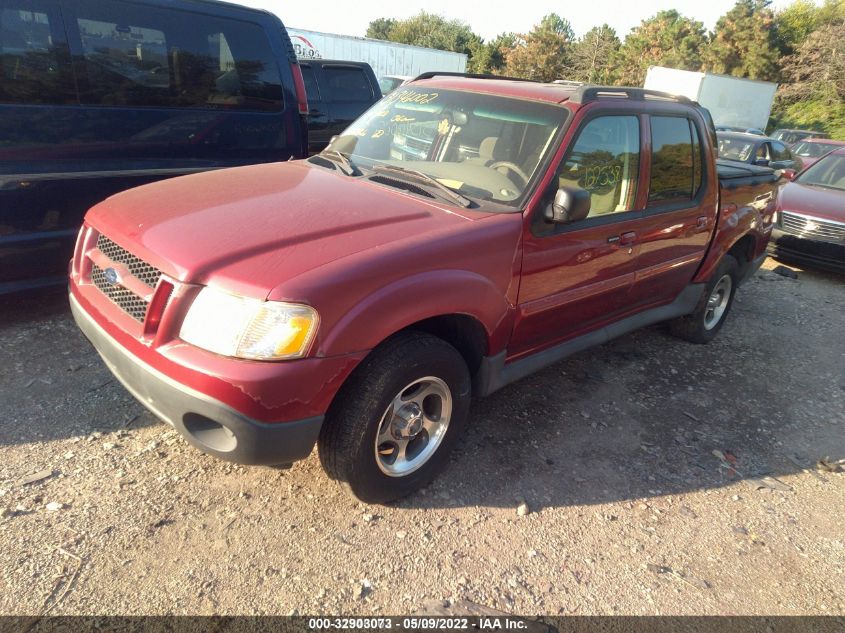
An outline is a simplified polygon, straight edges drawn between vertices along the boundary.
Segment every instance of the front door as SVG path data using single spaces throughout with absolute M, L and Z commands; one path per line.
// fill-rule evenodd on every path
M 596 328 L 609 321 L 625 308 L 625 298 L 634 280 L 637 251 L 637 226 L 642 215 L 639 188 L 641 133 L 641 117 L 636 114 L 606 114 L 588 118 L 580 127 L 575 140 L 557 170 L 557 179 L 547 196 L 549 205 L 557 187 L 577 187 L 590 192 L 591 206 L 588 217 L 565 224 L 551 223 L 544 218 L 542 205 L 527 224 L 524 242 L 523 268 L 517 317 L 509 349 L 509 358 L 515 358 Z

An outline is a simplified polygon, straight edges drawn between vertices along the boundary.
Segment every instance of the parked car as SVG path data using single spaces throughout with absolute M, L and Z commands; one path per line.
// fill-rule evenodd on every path
M 383 95 L 387 95 L 394 90 L 407 83 L 413 79 L 413 77 L 401 75 L 386 75 L 379 78 L 379 86 Z
M 789 129 L 778 129 L 773 132 L 772 137 L 776 140 L 781 141 L 789 146 L 792 146 L 802 140 L 813 138 L 828 138 L 828 134 L 813 130 Z
M 327 146 L 331 138 L 344 130 L 367 109 L 381 99 L 382 95 L 375 75 L 369 63 L 319 59 L 300 62 L 306 89 L 309 110 L 308 121 L 309 153 L 317 153 Z
M 762 130 L 756 128 L 752 128 L 736 126 L 721 125 L 717 125 L 715 128 L 717 132 L 737 132 L 751 134 L 759 136 L 766 136 L 766 133 Z
M 824 156 L 782 188 L 778 205 L 777 221 L 769 247 L 770 254 L 779 259 L 845 273 L 845 148 L 839 148 Z
M 306 156 L 305 94 L 300 71 L 289 40 L 279 19 L 266 12 L 208 0 L 44 0 L 0 0 L 0 293 L 53 283 L 65 283 L 67 266 L 84 213 L 93 204 L 121 190 L 168 177 L 224 167 Z
M 306 160 L 247 167 L 174 179 L 115 195 L 91 209 L 79 237 L 70 279 L 70 303 L 77 322 L 121 382 L 152 411 L 206 453 L 245 464 L 286 463 L 307 457 L 316 442 L 324 468 L 362 500 L 381 503 L 420 488 L 443 466 L 466 424 L 471 396 L 485 396 L 571 354 L 649 324 L 669 320 L 673 333 L 696 344 L 712 341 L 726 320 L 738 285 L 762 263 L 771 230 L 778 181 L 770 168 L 713 161 L 714 132 L 707 111 L 688 100 L 633 88 L 558 85 L 499 79 L 437 76 L 429 72 L 389 96 L 355 122 L 322 153 Z M 437 122 L 425 156 L 393 158 L 393 148 L 409 126 Z
M 765 166 L 777 170 L 788 169 L 798 171 L 802 168 L 801 160 L 795 157 L 789 148 L 783 143 L 774 139 L 745 133 L 729 132 L 717 132 L 718 146 L 718 156 L 723 159 L 761 166 Z
M 813 164 L 823 156 L 837 148 L 845 146 L 845 141 L 840 141 L 828 139 L 809 139 L 804 141 L 799 142 L 793 146 L 792 153 L 800 158 L 805 169 Z

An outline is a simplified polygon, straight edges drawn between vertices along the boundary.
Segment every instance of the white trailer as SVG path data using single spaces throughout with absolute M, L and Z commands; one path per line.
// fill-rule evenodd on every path
M 413 77 L 427 71 L 441 71 L 466 72 L 467 54 L 427 48 L 367 38 L 325 33 L 293 28 L 286 28 L 299 59 L 332 59 L 365 62 L 371 66 L 378 78 L 389 75 Z
M 765 131 L 767 126 L 777 86 L 775 83 L 745 79 L 712 73 L 687 71 L 657 66 L 651 66 L 648 70 L 644 84 L 645 88 L 666 92 L 671 94 L 685 96 L 696 101 L 709 110 L 716 125 L 720 125 L 756 128 Z

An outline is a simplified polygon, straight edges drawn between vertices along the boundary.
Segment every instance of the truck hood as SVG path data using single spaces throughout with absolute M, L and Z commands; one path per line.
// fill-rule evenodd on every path
M 845 222 L 845 191 L 817 186 L 805 185 L 799 181 L 786 184 L 780 192 L 780 210 L 799 213 L 837 222 Z
M 170 179 L 117 194 L 90 210 L 86 222 L 126 249 L 180 281 L 203 284 L 211 283 L 229 290 L 253 296 L 263 296 L 285 280 L 349 255 L 429 232 L 448 231 L 491 215 L 433 202 L 359 178 L 349 177 L 306 161 L 298 161 L 235 168 Z

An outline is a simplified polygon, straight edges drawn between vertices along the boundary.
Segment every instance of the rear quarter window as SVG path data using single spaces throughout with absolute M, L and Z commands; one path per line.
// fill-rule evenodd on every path
M 283 90 L 277 62 L 264 29 L 257 24 L 237 19 L 226 19 L 189 12 L 153 7 L 141 7 L 120 2 L 98 2 L 83 0 L 76 5 L 75 23 L 82 51 L 81 97 L 84 104 L 97 105 L 210 108 L 244 110 L 280 110 L 283 106 Z

